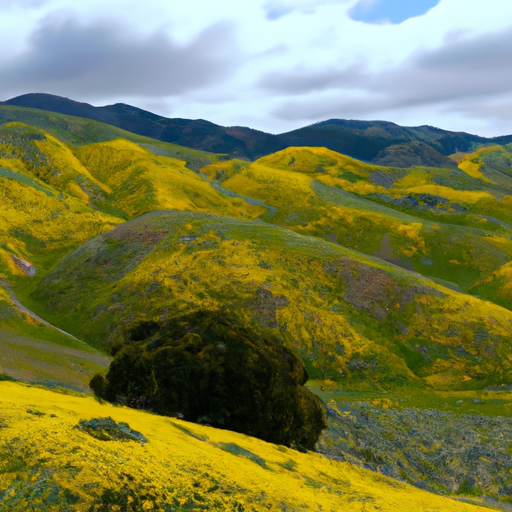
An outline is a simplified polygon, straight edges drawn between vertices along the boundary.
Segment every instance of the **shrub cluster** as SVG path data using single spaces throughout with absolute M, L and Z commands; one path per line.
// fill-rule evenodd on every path
M 96 375 L 91 382 L 91 387 L 98 396 L 112 402 L 121 402 L 132 407 L 151 410 L 159 414 L 180 417 L 189 421 L 209 424 L 247 434 L 273 443 L 312 449 L 326 425 L 324 406 L 320 399 L 303 386 L 308 377 L 303 362 L 275 337 L 263 337 L 247 329 L 234 320 L 223 317 L 221 312 L 202 311 L 173 319 L 162 325 L 151 322 L 139 323 L 128 332 L 124 346 L 119 348 L 109 368 L 106 379 Z

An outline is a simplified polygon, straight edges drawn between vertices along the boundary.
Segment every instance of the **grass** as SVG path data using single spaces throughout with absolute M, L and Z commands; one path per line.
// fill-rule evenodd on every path
M 96 373 L 104 373 L 109 363 L 109 358 L 85 350 L 64 348 L 55 344 L 1 330 L 0 331 L 0 350 L 2 354 L 1 363 L 2 371 L 9 376 L 18 380 L 44 383 L 48 385 L 69 387 L 84 392 L 90 393 L 89 382 Z
M 114 510 L 114 505 L 139 507 L 143 510 L 186 510 L 199 507 L 214 510 L 258 511 L 263 510 L 314 510 L 395 511 L 398 507 L 410 510 L 477 511 L 479 507 L 437 496 L 346 463 L 330 461 L 315 453 L 304 454 L 231 432 L 186 423 L 125 408 L 99 404 L 92 399 L 60 394 L 46 390 L 21 386 L 15 383 L 2 382 L 0 397 L 2 408 L 0 435 L 2 456 L 0 460 L 0 505 L 13 512 L 38 507 L 45 510 Z M 148 442 L 143 444 L 135 441 L 101 441 L 76 428 L 80 420 L 109 417 L 144 435 Z M 195 439 L 177 425 L 195 434 Z M 27 412 L 36 408 L 38 415 Z
M 391 409 L 400 410 L 410 408 L 427 411 L 434 410 L 460 416 L 465 415 L 482 416 L 491 418 L 498 417 L 512 418 L 512 392 L 504 386 L 503 391 L 483 390 L 456 391 L 414 390 L 399 391 L 388 393 L 376 390 L 370 391 L 350 391 L 342 389 L 334 381 L 312 380 L 307 383 L 307 387 L 320 397 L 326 403 L 333 401 L 339 404 L 364 402 L 384 410 Z
M 0 371 L 13 378 L 33 382 L 44 382 L 56 385 L 66 386 L 86 392 L 90 392 L 88 384 L 94 374 L 105 372 L 110 360 L 91 347 L 67 335 L 32 318 L 26 313 L 20 313 L 16 307 L 11 301 L 5 289 L 0 287 Z

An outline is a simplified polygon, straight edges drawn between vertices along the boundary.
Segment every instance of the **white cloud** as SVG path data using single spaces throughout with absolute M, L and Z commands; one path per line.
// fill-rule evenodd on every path
M 223 125 L 246 124 L 272 132 L 286 130 L 327 117 L 387 118 L 396 122 L 456 127 L 462 130 L 475 126 L 493 132 L 492 124 L 504 123 L 509 111 L 506 70 L 510 69 L 505 38 L 493 43 L 491 35 L 505 31 L 512 18 L 512 2 L 491 0 L 461 4 L 461 0 L 443 0 L 426 14 L 395 25 L 378 25 L 353 21 L 347 13 L 359 0 L 258 0 L 247 2 L 236 0 L 170 2 L 166 0 L 92 0 L 77 2 L 70 0 L 48 0 L 37 9 L 9 8 L 0 17 L 0 100 L 26 92 L 51 92 L 94 104 L 123 101 L 139 106 L 150 105 L 176 117 L 206 118 Z M 159 60 L 174 63 L 165 69 L 155 63 Z M 0 0 L 1 6 L 14 5 L 14 0 Z M 55 12 L 61 12 L 62 25 L 57 24 Z M 17 4 L 31 5 L 32 0 L 18 0 Z
M 48 3 L 49 0 L 2 0 L 0 3 L 0 11 L 4 9 L 9 9 L 17 7 L 22 8 L 38 8 Z

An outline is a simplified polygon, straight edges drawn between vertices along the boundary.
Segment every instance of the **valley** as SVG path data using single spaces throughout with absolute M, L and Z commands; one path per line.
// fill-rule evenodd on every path
M 185 147 L 85 118 L 31 108 L 0 103 L 0 381 L 0 450 L 0 510 L 21 511 L 32 500 L 50 500 L 53 510 L 87 510 L 109 495 L 158 510 L 316 510 L 315 501 L 326 510 L 478 510 L 481 506 L 511 511 L 512 342 L 512 139 L 489 140 L 458 133 L 457 148 L 450 146 L 447 134 L 421 128 L 407 129 L 379 125 L 378 138 L 366 140 L 374 156 L 361 160 L 331 149 L 363 142 L 367 127 L 331 122 L 279 137 L 281 142 L 258 136 L 274 150 L 265 153 L 252 142 L 252 153 L 234 146 Z M 227 431 L 94 401 L 88 385 L 93 375 L 106 373 L 113 350 L 139 321 L 164 324 L 179 316 L 206 310 L 231 318 L 262 337 L 277 337 L 303 361 L 310 379 L 306 385 L 326 403 L 328 424 L 314 451 L 305 454 Z M 150 438 L 148 445 L 96 440 L 74 428 L 79 421 L 110 416 Z M 218 134 L 242 139 L 242 131 L 233 129 Z M 33 446 L 36 440 L 49 449 L 47 456 Z M 94 502 L 87 501 L 88 489 L 93 489 Z

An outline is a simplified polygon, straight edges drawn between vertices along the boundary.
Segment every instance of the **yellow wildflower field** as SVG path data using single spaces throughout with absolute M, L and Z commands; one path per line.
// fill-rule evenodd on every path
M 317 453 L 303 453 L 224 430 L 184 422 L 176 419 L 97 402 L 93 398 L 61 393 L 11 382 L 0 382 L 0 510 L 12 512 L 31 510 L 60 511 L 127 510 L 167 510 L 288 511 L 445 511 L 475 511 L 484 509 L 426 492 L 349 464 L 328 459 Z M 148 442 L 97 439 L 78 427 L 80 421 L 106 417 L 128 424 L 130 428 L 144 436 Z

